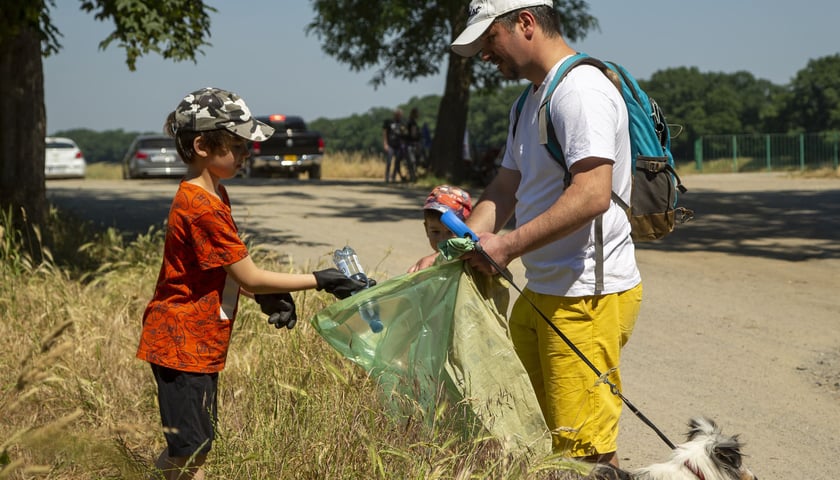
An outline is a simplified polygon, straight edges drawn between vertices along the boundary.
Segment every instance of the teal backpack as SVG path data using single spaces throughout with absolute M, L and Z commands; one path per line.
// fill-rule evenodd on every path
M 670 129 L 660 108 L 641 88 L 633 77 L 621 66 L 611 62 L 604 62 L 580 52 L 563 62 L 547 88 L 547 92 L 539 110 L 540 141 L 564 170 L 566 187 L 571 183 L 571 177 L 561 147 L 556 137 L 548 106 L 552 94 L 569 71 L 578 65 L 587 64 L 599 68 L 619 89 L 627 106 L 629 130 L 633 165 L 632 170 L 633 174 L 630 205 L 627 205 L 614 191 L 611 198 L 627 212 L 632 231 L 631 235 L 635 243 L 659 239 L 672 232 L 676 223 L 683 223 L 693 218 L 693 211 L 677 206 L 678 191 L 683 194 L 687 191 L 675 171 L 673 158 L 670 148 Z M 520 114 L 532 85 L 528 85 L 518 99 L 513 130 L 515 134 Z M 600 216 L 596 223 L 596 230 L 600 230 Z

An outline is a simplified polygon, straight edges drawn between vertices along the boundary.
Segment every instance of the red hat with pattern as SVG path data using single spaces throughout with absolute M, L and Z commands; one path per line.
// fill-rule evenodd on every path
M 447 185 L 442 185 L 434 188 L 425 201 L 424 209 L 428 209 L 437 211 L 444 213 L 448 210 L 452 210 L 462 220 L 466 220 L 469 216 L 472 210 L 471 197 L 467 192 L 460 188 Z

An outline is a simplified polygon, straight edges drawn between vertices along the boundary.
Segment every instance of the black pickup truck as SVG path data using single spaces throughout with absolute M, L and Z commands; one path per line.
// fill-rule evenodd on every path
M 316 180 L 321 178 L 321 167 L 325 144 L 320 132 L 308 130 L 304 120 L 298 116 L 275 114 L 267 116 L 255 116 L 256 119 L 273 127 L 275 132 L 270 139 L 262 142 L 253 142 L 250 146 L 250 157 L 245 163 L 242 174 L 247 177 L 270 176 L 276 174 L 286 177 L 297 178 L 300 172 L 307 172 L 309 179 Z

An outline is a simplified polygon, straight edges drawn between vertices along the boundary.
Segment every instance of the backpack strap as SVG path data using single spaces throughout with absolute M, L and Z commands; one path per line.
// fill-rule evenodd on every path
M 514 136 L 517 128 L 521 112 L 528 97 L 533 87 L 533 83 L 529 83 L 519 97 L 516 104 L 515 117 L 512 132 Z
M 553 127 L 548 110 L 551 97 L 553 93 L 570 70 L 582 63 L 589 63 L 593 61 L 603 65 L 600 61 L 591 57 L 584 53 L 576 53 L 562 63 L 547 87 L 544 100 L 541 104 L 538 113 L 540 143 L 544 145 L 551 155 L 564 171 L 564 187 L 568 187 L 571 182 L 571 174 L 565 162 L 565 158 Z M 515 119 L 512 133 L 515 135 L 519 119 L 527 98 L 534 84 L 529 84 L 517 100 Z

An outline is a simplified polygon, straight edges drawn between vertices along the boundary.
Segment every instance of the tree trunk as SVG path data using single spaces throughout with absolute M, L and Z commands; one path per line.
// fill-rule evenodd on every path
M 452 179 L 456 183 L 461 183 L 466 177 L 466 167 L 462 157 L 462 148 L 467 119 L 470 90 L 472 80 L 471 59 L 458 56 L 453 53 L 450 57 L 446 80 L 445 90 L 439 106 L 438 118 L 430 154 L 431 158 L 431 170 L 435 176 Z
M 459 56 L 450 50 L 444 93 L 440 103 L 435 131 L 430 151 L 430 169 L 435 176 L 449 179 L 456 183 L 462 183 L 466 177 L 466 166 L 462 157 L 462 148 L 468 113 L 470 90 L 473 80 L 472 59 Z M 460 4 L 452 8 L 450 25 L 453 39 L 465 28 L 467 19 L 467 9 Z
M 45 148 L 44 143 L 46 118 L 45 113 L 43 71 L 41 43 L 38 31 L 27 25 L 22 25 L 18 34 L 0 39 L 0 125 L 0 207 L 5 212 L 11 212 L 14 226 L 20 231 L 28 249 L 38 257 L 41 247 L 32 233 L 34 227 L 43 227 L 47 217 L 47 207 L 44 172 Z

